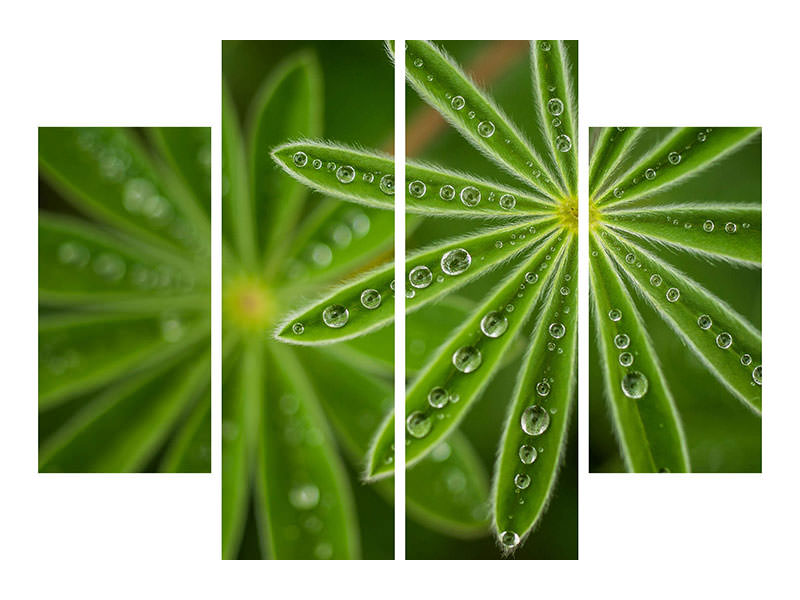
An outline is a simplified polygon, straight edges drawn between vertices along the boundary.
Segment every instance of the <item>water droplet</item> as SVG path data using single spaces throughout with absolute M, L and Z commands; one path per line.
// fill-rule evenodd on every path
M 370 310 L 372 310 L 379 307 L 381 303 L 382 299 L 381 294 L 375 289 L 365 289 L 361 294 L 360 299 L 362 306 Z
M 752 378 L 754 382 L 758 385 L 762 385 L 762 366 L 758 365 L 753 369 L 752 374 Z
M 566 296 L 569 295 L 570 291 L 569 287 L 565 286 L 562 286 L 559 291 L 562 296 Z
M 610 320 L 616 322 L 620 320 L 622 316 L 621 310 L 614 308 L 609 311 L 608 315 Z
M 503 242 L 499 240 L 495 242 L 495 248 L 499 249 L 503 247 Z
M 458 248 L 449 251 L 442 256 L 440 263 L 442 270 L 445 274 L 453 276 L 461 274 L 469 268 L 472 259 L 470 254 L 464 248 Z
M 519 449 L 519 455 L 520 461 L 524 464 L 532 464 L 536 459 L 538 455 L 536 448 L 532 446 L 528 445 L 522 445 Z
M 460 371 L 464 373 L 470 373 L 476 370 L 481 364 L 482 360 L 482 356 L 479 350 L 472 346 L 463 346 L 454 352 L 452 359 L 453 365 Z
M 374 180 L 374 174 L 370 172 L 365 172 L 362 176 L 362 180 L 367 183 L 372 183 Z
M 325 308 L 322 315 L 323 321 L 328 327 L 335 328 L 341 328 L 348 322 L 349 316 L 349 312 L 347 308 L 341 305 L 335 304 Z
M 495 125 L 490 121 L 483 121 L 478 124 L 478 132 L 482 137 L 487 138 L 491 137 L 495 131 Z
M 725 226 L 725 231 L 728 233 L 736 233 L 737 229 L 737 228 L 736 224 L 732 222 L 728 222 Z
M 635 256 L 633 253 L 628 253 L 625 258 L 626 263 L 631 264 L 632 264 L 636 261 Z
M 732 343 L 732 336 L 727 332 L 722 332 L 716 336 L 716 343 L 718 347 L 722 349 L 726 349 L 730 347 Z
M 653 274 L 650 278 L 650 283 L 654 286 L 659 288 L 662 282 L 663 281 L 661 276 L 657 274 Z
M 312 165 L 314 169 L 319 170 L 322 166 L 322 161 L 319 159 L 315 159 L 312 161 Z
M 546 381 L 541 381 L 536 384 L 535 389 L 537 394 L 541 397 L 547 397 L 551 390 L 550 384 Z
M 521 426 L 523 431 L 527 434 L 533 436 L 537 436 L 542 434 L 548 429 L 550 422 L 550 414 L 542 407 L 538 405 L 533 405 L 526 408 L 523 412 L 521 418 Z
M 748 354 L 743 354 L 740 359 L 741 364 L 745 366 L 751 365 L 752 361 L 752 357 Z
M 485 336 L 492 338 L 497 338 L 504 334 L 508 327 L 508 321 L 505 315 L 497 311 L 493 311 L 486 314 L 482 319 L 480 323 L 480 327 Z
M 454 110 L 459 111 L 465 106 L 465 101 L 463 97 L 459 95 L 457 95 L 452 98 L 451 102 L 451 106 Z
M 561 134 L 555 138 L 555 145 L 557 150 L 563 153 L 570 151 L 572 147 L 572 141 L 570 137 L 565 134 Z
M 634 359 L 633 355 L 629 352 L 624 352 L 619 355 L 618 359 L 621 366 L 628 367 L 633 363 Z
M 355 176 L 355 170 L 352 166 L 346 165 L 342 165 L 336 172 L 336 177 L 338 181 L 344 184 L 350 183 L 354 180 Z
M 449 392 L 443 387 L 438 386 L 430 389 L 428 396 L 428 402 L 432 408 L 440 409 L 445 406 L 449 399 Z
M 293 333 L 297 335 L 300 335 L 304 333 L 304 326 L 301 322 L 297 322 L 293 324 L 292 329 Z
M 554 128 L 558 128 L 560 127 L 562 123 L 560 119 L 556 117 L 557 118 L 553 118 L 551 122 L 553 127 Z
M 421 68 L 423 65 L 424 64 L 422 59 L 420 58 L 415 58 L 413 62 L 414 66 L 418 68 Z
M 510 304 L 507 304 L 505 308 L 506 312 L 510 313 L 514 311 L 515 308 L 514 305 L 509 303 Z
M 382 192 L 388 195 L 394 195 L 394 176 L 390 174 L 385 174 L 381 179 L 379 183 L 379 187 Z
M 324 267 L 330 264 L 332 260 L 332 252 L 329 246 L 323 243 L 316 243 L 311 250 L 311 258 L 314 263 L 320 267 Z
M 617 187 L 613 189 L 613 194 L 616 198 L 620 198 L 623 196 L 624 192 L 625 191 L 621 188 Z
M 330 161 L 326 163 L 326 169 L 330 172 L 335 172 L 337 167 L 336 163 L 332 161 Z
M 708 330 L 712 325 L 712 320 L 710 316 L 705 314 L 698 317 L 697 323 L 700 328 L 704 330 Z
M 648 180 L 653 180 L 656 176 L 656 171 L 651 168 L 647 168 L 645 172 L 645 178 Z
M 295 509 L 302 510 L 310 510 L 317 506 L 320 498 L 319 488 L 311 482 L 306 484 L 297 486 L 291 489 L 289 495 L 290 502 Z
M 566 330 L 564 325 L 561 323 L 555 322 L 550 324 L 549 329 L 548 329 L 551 336 L 556 339 L 561 339 L 564 335 Z
M 682 158 L 680 154 L 676 152 L 673 151 L 668 154 L 668 159 L 671 164 L 676 165 L 680 163 Z
M 510 210 L 514 208 L 516 203 L 516 200 L 514 196 L 510 194 L 502 194 L 499 200 L 499 204 L 503 209 Z
M 468 118 L 470 119 L 474 119 L 476 115 L 477 114 L 473 111 L 469 111 L 468 114 Z
M 547 109 L 550 114 L 554 116 L 558 116 L 562 114 L 564 108 L 563 103 L 560 99 L 556 98 L 551 98 L 547 103 Z
M 512 531 L 504 531 L 499 534 L 500 543 L 504 549 L 509 550 L 513 549 L 519 544 L 520 538 L 516 532 Z
M 425 183 L 419 180 L 415 180 L 410 183 L 408 187 L 409 193 L 412 197 L 417 198 L 423 198 L 427 190 Z
M 410 299 L 415 297 L 416 293 L 414 289 L 412 288 L 408 288 L 405 293 L 406 297 L 406 298 Z
M 428 267 L 423 265 L 419 265 L 410 270 L 408 277 L 410 284 L 416 288 L 427 288 L 432 282 L 433 277 L 432 273 Z
M 630 342 L 630 337 L 626 334 L 622 333 L 617 335 L 614 339 L 615 346 L 619 349 L 624 349 L 628 347 Z
M 85 267 L 90 262 L 90 251 L 84 246 L 75 242 L 63 242 L 58 249 L 58 257 L 60 262 L 64 264 L 73 264 L 81 268 Z
M 699 132 L 697 135 L 697 140 L 702 143 L 702 142 L 706 141 L 707 137 L 705 132 Z
M 525 281 L 529 284 L 533 284 L 537 282 L 539 278 L 538 274 L 534 272 L 527 272 L 525 275 Z
M 647 393 L 649 386 L 649 382 L 646 376 L 642 373 L 638 371 L 631 371 L 624 376 L 621 381 L 621 388 L 623 392 L 628 398 L 637 399 L 641 398 Z
M 711 232 L 714 230 L 715 226 L 713 221 L 711 220 L 706 220 L 703 224 L 703 230 L 706 232 Z
M 432 422 L 428 415 L 420 411 L 413 411 L 408 417 L 406 421 L 407 429 L 408 433 L 414 438 L 421 439 L 428 435 L 432 427 Z
M 531 479 L 529 475 L 523 473 L 519 473 L 515 475 L 514 482 L 516 488 L 521 489 L 526 489 L 531 484 Z
M 441 199 L 447 201 L 451 201 L 455 196 L 455 188 L 451 185 L 447 184 L 440 187 L 439 194 Z
M 112 281 L 118 281 L 124 276 L 126 268 L 125 262 L 121 258 L 116 255 L 108 253 L 102 253 L 93 262 L 93 268 L 96 273 L 105 279 Z
M 481 199 L 481 193 L 478 189 L 473 186 L 467 186 L 462 189 L 460 193 L 460 198 L 463 204 L 468 207 L 473 207 L 477 205 Z
M 301 168 L 306 166 L 308 161 L 308 157 L 306 153 L 301 151 L 295 152 L 292 158 L 294 165 Z
M 680 298 L 680 291 L 676 288 L 672 287 L 667 290 L 666 295 L 667 300 L 674 303 Z

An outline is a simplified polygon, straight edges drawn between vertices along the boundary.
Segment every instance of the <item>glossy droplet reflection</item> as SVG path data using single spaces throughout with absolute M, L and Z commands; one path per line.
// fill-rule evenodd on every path
M 428 267 L 423 265 L 415 267 L 410 271 L 408 278 L 411 285 L 416 288 L 427 288 L 432 283 L 433 277 L 432 273 Z
M 457 369 L 463 373 L 470 373 L 476 370 L 480 365 L 482 361 L 482 356 L 479 350 L 472 346 L 464 346 L 454 352 L 452 358 L 452 362 L 456 369 Z
M 371 288 L 363 291 L 360 297 L 361 305 L 370 310 L 377 309 L 380 305 L 382 300 L 381 295 L 376 289 L 371 289 Z
M 409 193 L 412 197 L 417 198 L 421 198 L 425 196 L 427 189 L 425 183 L 419 180 L 415 180 L 410 183 L 408 187 Z
M 716 336 L 716 343 L 718 347 L 722 349 L 726 349 L 730 347 L 732 343 L 732 336 L 727 332 L 722 332 Z
M 499 534 L 499 540 L 504 549 L 509 550 L 513 549 L 518 545 L 520 541 L 520 537 L 516 532 L 512 531 L 504 531 Z
M 528 445 L 522 445 L 519 449 L 519 455 L 520 461 L 524 464 L 532 464 L 537 459 L 538 453 L 535 447 Z
M 547 103 L 547 109 L 550 114 L 554 116 L 558 116 L 562 114 L 564 108 L 563 103 L 560 99 L 556 98 L 551 98 Z
M 394 195 L 394 175 L 389 174 L 382 176 L 382 177 L 379 183 L 379 187 L 381 191 L 385 194 L 390 195 Z
M 697 322 L 699 327 L 704 330 L 708 330 L 712 325 L 712 318 L 708 315 L 704 314 L 704 315 L 699 316 Z
M 631 371 L 624 376 L 621 381 L 621 388 L 626 397 L 634 399 L 642 398 L 647 392 L 649 388 L 649 382 L 646 376 L 642 373 L 638 371 Z
M 480 136 L 486 138 L 490 137 L 494 134 L 495 130 L 495 125 L 490 121 L 483 121 L 478 124 L 478 132 Z
M 624 349 L 628 347 L 630 342 L 630 339 L 628 335 L 623 333 L 624 334 L 619 334 L 614 338 L 614 342 L 615 346 L 619 349 Z
M 531 479 L 529 475 L 523 473 L 519 473 L 515 475 L 514 482 L 516 488 L 520 489 L 524 489 L 528 488 L 531 482 Z
M 566 331 L 565 326 L 561 323 L 556 322 L 549 325 L 548 330 L 551 336 L 556 339 L 560 339 L 564 336 Z
M 431 407 L 439 409 L 445 406 L 449 399 L 449 393 L 445 388 L 439 386 L 432 388 L 428 394 L 428 402 Z
M 346 165 L 338 168 L 336 172 L 336 177 L 338 181 L 344 184 L 350 183 L 354 180 L 355 176 L 355 170 L 352 166 Z
M 347 308 L 341 305 L 336 304 L 326 307 L 323 311 L 323 316 L 322 314 L 323 321 L 328 327 L 335 328 L 341 328 L 348 322 L 349 316 L 349 312 Z
M 546 409 L 538 405 L 528 406 L 523 412 L 520 421 L 522 430 L 527 434 L 533 436 L 537 436 L 542 434 L 548 429 L 550 422 L 550 415 Z
M 441 199 L 447 201 L 451 201 L 455 196 L 455 189 L 452 185 L 446 184 L 441 187 L 439 191 L 439 195 Z
M 468 207 L 474 207 L 478 205 L 481 199 L 481 193 L 478 189 L 473 186 L 466 186 L 461 190 L 460 194 L 460 198 L 463 204 Z
M 443 272 L 448 275 L 453 276 L 461 274 L 469 268 L 472 259 L 470 254 L 464 248 L 458 248 L 449 251 L 442 256 L 440 263 Z
M 610 320 L 616 322 L 620 320 L 622 316 L 622 314 L 620 310 L 615 308 L 610 310 L 609 309 L 608 315 Z
M 494 338 L 500 337 L 508 329 L 508 318 L 502 313 L 497 311 L 493 311 L 486 314 L 482 319 L 480 325 L 481 330 L 487 337 Z
M 421 439 L 428 435 L 432 427 L 432 421 L 426 414 L 420 411 L 414 411 L 407 417 L 406 424 L 407 431 L 413 438 Z
M 308 157 L 306 153 L 301 151 L 295 152 L 292 158 L 294 165 L 301 168 L 305 166 L 308 161 Z

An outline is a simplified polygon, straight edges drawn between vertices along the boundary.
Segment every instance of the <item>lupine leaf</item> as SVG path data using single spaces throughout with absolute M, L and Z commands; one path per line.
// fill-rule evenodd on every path
M 572 198 L 577 197 L 577 94 L 575 76 L 571 71 L 564 42 L 555 40 L 539 40 L 531 44 L 534 97 L 540 125 L 544 129 L 545 137 L 549 140 L 552 156 L 560 172 L 560 184 Z
M 179 431 L 170 444 L 165 453 L 159 471 L 169 473 L 211 473 L 211 395 L 209 389 L 199 400 L 186 420 L 181 426 Z
M 394 162 L 391 157 L 377 152 L 353 148 L 329 142 L 310 140 L 302 140 L 279 145 L 273 149 L 272 156 L 276 163 L 288 174 L 309 187 L 326 195 L 377 208 L 388 210 L 394 210 Z
M 734 151 L 760 132 L 760 128 L 726 127 L 713 129 L 694 127 L 676 129 L 659 145 L 648 152 L 621 176 L 617 176 L 609 186 L 614 188 L 606 191 L 596 199 L 597 206 L 606 206 L 619 205 L 641 198 L 649 197 L 705 170 L 726 155 Z
M 201 397 L 203 389 L 210 383 L 210 359 L 207 351 L 202 355 L 181 355 L 138 377 L 118 384 L 94 398 L 56 433 L 45 441 L 40 451 L 40 472 L 138 472 L 159 448 L 179 417 Z
M 737 397 L 757 413 L 761 413 L 761 336 L 759 331 L 722 300 L 630 238 L 605 231 L 601 236 L 604 245 L 612 254 L 632 285 L 655 309 L 658 313 L 715 376 Z M 660 285 L 654 285 L 652 277 L 659 278 Z M 700 326 L 707 323 L 707 329 Z M 710 320 L 704 322 L 704 316 Z
M 669 205 L 647 208 L 613 210 L 603 214 L 602 219 L 605 224 L 615 230 L 678 250 L 688 251 L 705 257 L 720 259 L 752 266 L 761 266 L 761 205 L 698 203 L 681 205 Z
M 607 187 L 607 182 L 615 172 L 624 157 L 636 142 L 643 130 L 638 127 L 604 127 L 601 132 L 599 138 L 592 149 L 589 172 L 589 184 L 592 195 L 599 194 Z
M 405 418 L 408 433 L 406 451 L 407 465 L 412 465 L 428 453 L 454 429 L 489 382 L 496 371 L 495 367 L 502 359 L 507 350 L 523 327 L 533 307 L 541 295 L 552 272 L 563 263 L 563 247 L 569 234 L 564 233 L 556 240 L 549 241 L 533 251 L 516 265 L 510 277 L 504 280 L 469 319 L 446 339 L 426 369 L 421 370 L 407 392 Z M 390 453 L 386 431 L 393 428 L 393 419 L 386 423 L 383 430 L 377 434 L 369 464 L 369 477 L 379 477 L 385 474 L 382 467 L 384 460 Z M 499 337 L 489 337 L 482 332 L 481 323 L 490 313 L 495 314 L 501 330 L 504 319 L 507 327 Z M 446 401 L 441 408 L 434 408 L 429 398 L 435 388 L 441 388 Z
M 138 316 L 95 313 L 39 317 L 39 409 L 46 410 L 63 402 L 70 397 L 91 390 L 120 376 L 156 365 L 208 334 L 208 321 L 191 314 L 184 315 L 179 312 L 169 312 L 156 316 L 148 315 Z
M 408 40 L 406 52 L 406 74 L 409 82 L 419 95 L 455 127 L 465 138 L 490 159 L 543 194 L 552 197 L 561 197 L 564 192 L 558 184 L 558 177 L 536 153 L 531 144 L 487 94 L 479 89 L 476 85 L 450 57 L 430 42 Z
M 278 559 L 357 559 L 360 553 L 358 529 L 354 503 L 347 479 L 313 389 L 292 350 L 274 344 L 269 346 L 270 355 L 259 448 L 258 475 L 256 479 L 257 503 L 262 545 L 269 556 Z
M 320 68 L 315 57 L 309 53 L 300 53 L 290 57 L 275 69 L 270 78 L 265 81 L 253 102 L 253 106 L 249 122 L 249 159 L 252 195 L 254 203 L 254 216 L 261 254 L 267 261 L 277 261 L 282 255 L 282 247 L 285 243 L 285 233 L 293 227 L 303 206 L 302 200 L 307 191 L 295 181 L 286 177 L 278 170 L 270 156 L 271 149 L 285 139 L 301 136 L 319 136 L 322 131 L 322 84 Z
M 688 453 L 682 427 L 674 401 L 651 340 L 626 284 L 618 272 L 617 259 L 606 251 L 593 234 L 590 247 L 595 259 L 591 262 L 592 307 L 607 401 L 625 464 L 631 472 L 686 472 L 690 470 Z
M 528 350 L 520 370 L 499 450 L 493 485 L 493 525 L 503 552 L 511 552 L 536 524 L 541 517 L 554 491 L 558 471 L 563 459 L 576 388 L 577 348 L 577 244 L 572 241 L 563 262 L 551 281 L 539 307 L 532 329 Z

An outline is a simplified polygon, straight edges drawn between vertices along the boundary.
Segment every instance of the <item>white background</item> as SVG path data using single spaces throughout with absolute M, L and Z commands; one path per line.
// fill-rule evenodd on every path
M 121 8 L 114 2 L 18 2 L 4 5 L 0 35 L 2 72 L 0 150 L 2 226 L 2 432 L 0 439 L 0 596 L 7 598 L 246 597 L 396 597 L 407 594 L 445 593 L 450 597 L 604 597 L 659 598 L 797 596 L 798 522 L 797 443 L 800 419 L 797 353 L 798 243 L 798 148 L 797 17 L 785 3 L 759 2 L 634 2 L 443 2 L 406 0 L 357 2 L 151 2 L 141 0 Z M 507 39 L 555 38 L 580 40 L 580 117 L 584 141 L 587 125 L 759 125 L 763 127 L 764 277 L 764 362 L 763 475 L 588 476 L 587 465 L 586 379 L 588 330 L 585 268 L 582 274 L 580 425 L 581 456 L 579 561 L 393 562 L 220 562 L 219 420 L 214 420 L 214 475 L 37 476 L 36 307 L 37 125 L 212 125 L 215 219 L 218 213 L 221 39 L 278 39 L 282 38 Z M 215 351 L 219 336 L 219 304 L 214 305 Z M 219 260 L 214 260 L 215 299 L 219 297 Z M 586 182 L 586 144 L 582 144 L 582 182 Z M 219 389 L 214 386 L 214 417 L 220 413 Z M 213 377 L 220 372 L 217 352 Z

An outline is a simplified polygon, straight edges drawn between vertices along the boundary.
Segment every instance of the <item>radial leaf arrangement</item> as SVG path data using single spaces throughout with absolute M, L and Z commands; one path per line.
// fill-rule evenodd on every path
M 576 386 L 577 248 L 577 112 L 576 65 L 570 63 L 570 43 L 540 40 L 530 45 L 534 116 L 539 127 L 541 149 L 537 149 L 493 101 L 440 47 L 426 41 L 407 41 L 406 69 L 409 85 L 491 161 L 517 179 L 517 185 L 508 186 L 444 166 L 407 161 L 406 211 L 435 218 L 473 219 L 484 225 L 467 236 L 442 240 L 433 247 L 412 251 L 406 258 L 407 282 L 395 283 L 391 268 L 373 270 L 288 320 L 277 336 L 290 343 L 327 343 L 355 336 L 391 321 L 391 307 L 371 306 L 364 299 L 404 292 L 409 312 L 426 307 L 434 315 L 444 297 L 500 268 L 506 274 L 501 282 L 457 322 L 436 351 L 417 368 L 406 397 L 406 457 L 409 478 L 448 447 L 455 447 L 460 422 L 490 383 L 516 342 L 523 340 L 526 347 L 513 397 L 498 399 L 509 407 L 499 449 L 493 488 L 482 507 L 503 553 L 512 553 L 541 517 L 554 490 L 557 472 L 563 457 Z M 392 208 L 395 191 L 392 159 L 381 154 L 314 140 L 303 140 L 276 147 L 272 156 L 285 171 L 318 191 L 362 205 Z M 367 458 L 366 477 L 369 482 L 393 475 L 394 441 L 392 416 L 375 435 Z M 337 322 L 325 316 L 335 306 Z
M 710 128 L 692 127 L 669 129 L 610 127 L 594 130 L 590 158 L 590 267 L 592 324 L 599 355 L 608 410 L 626 469 L 638 472 L 686 472 L 691 470 L 686 440 L 670 384 L 679 374 L 658 358 L 662 351 L 651 339 L 642 311 L 655 312 L 711 377 L 715 378 L 729 391 L 732 403 L 738 401 L 759 416 L 761 412 L 762 376 L 760 331 L 719 297 L 676 267 L 676 259 L 696 258 L 711 262 L 735 277 L 736 269 L 761 268 L 761 211 L 760 196 L 749 202 L 729 202 L 722 191 L 700 198 L 686 188 L 689 180 L 702 178 L 709 169 L 725 169 L 728 158 L 748 144 L 760 144 L 760 128 Z
M 39 471 L 44 472 L 210 472 L 210 287 L 209 283 L 210 207 L 210 130 L 206 128 L 167 128 L 144 130 L 68 127 L 39 129 L 40 202 L 39 223 Z
M 224 225 L 223 308 L 223 481 L 222 552 L 224 558 L 257 557 L 279 559 L 359 559 L 379 527 L 393 528 L 386 517 L 370 522 L 356 507 L 354 489 L 359 488 L 373 436 L 392 409 L 392 328 L 365 335 L 391 323 L 393 309 L 391 280 L 394 216 L 386 202 L 342 202 L 337 189 L 327 189 L 328 179 L 366 186 L 359 167 L 358 179 L 346 148 L 314 142 L 286 144 L 287 139 L 313 139 L 323 132 L 322 70 L 313 54 L 304 52 L 288 58 L 272 71 L 253 100 L 243 132 L 227 85 L 223 97 L 223 221 Z M 480 509 L 489 484 L 467 439 L 454 437 L 450 452 L 425 462 L 426 471 L 406 482 L 415 516 L 435 528 L 469 534 L 485 525 Z M 433 505 L 426 482 L 440 480 L 455 468 L 464 474 L 465 487 L 458 494 L 440 485 Z M 387 157 L 354 151 L 370 164 L 375 185 L 393 169 L 382 170 Z M 393 501 L 391 481 L 373 485 L 385 506 Z M 279 165 L 326 192 L 320 197 L 286 175 Z M 255 536 L 257 549 L 246 547 Z

